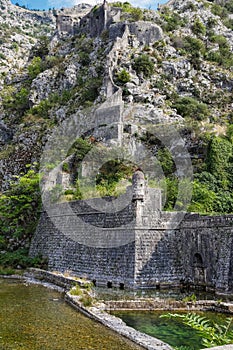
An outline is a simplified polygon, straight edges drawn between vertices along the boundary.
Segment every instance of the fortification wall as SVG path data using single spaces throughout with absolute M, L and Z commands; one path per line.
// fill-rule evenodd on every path
M 109 282 L 116 286 L 122 285 L 130 287 L 162 287 L 180 284 L 190 285 L 194 284 L 223 292 L 233 292 L 233 280 L 232 253 L 233 241 L 233 215 L 224 216 L 208 217 L 187 214 L 176 229 L 167 228 L 169 220 L 174 214 L 162 213 L 159 220 L 151 222 L 150 212 L 145 216 L 145 209 L 142 222 L 136 216 L 143 214 L 139 207 L 144 205 L 142 201 L 137 206 L 137 201 L 120 211 L 111 212 L 94 210 L 87 202 L 77 201 L 69 204 L 72 209 L 72 215 L 65 212 L 66 204 L 61 204 L 54 206 L 51 216 L 43 212 L 31 246 L 30 255 L 35 256 L 40 254 L 49 259 L 49 269 L 63 272 L 68 270 L 80 276 L 89 278 L 96 281 L 100 285 L 105 285 Z M 109 246 L 98 247 L 95 226 L 100 229 L 105 240 L 110 242 Z M 75 233 L 73 229 L 77 217 L 88 226 L 78 225 Z M 77 238 L 81 234 L 87 238 L 86 242 L 80 242 Z M 120 241 L 111 246 L 112 237 Z M 94 202 L 98 203 L 98 198 Z
M 81 277 L 86 277 L 97 282 L 97 284 L 106 286 L 108 283 L 118 287 L 121 285 L 133 286 L 134 282 L 135 250 L 134 239 L 132 238 L 128 243 L 121 245 L 124 235 L 133 237 L 134 233 L 130 223 L 134 221 L 134 208 L 130 205 L 123 210 L 114 214 L 103 212 L 99 212 L 90 207 L 87 202 L 77 201 L 69 204 L 72 210 L 72 214 L 66 212 L 66 204 L 55 205 L 49 213 L 49 216 L 46 211 L 42 212 L 38 227 L 31 245 L 30 252 L 31 256 L 41 255 L 48 258 L 48 268 L 52 271 L 71 271 Z M 104 239 L 109 241 L 110 247 L 96 248 L 98 237 L 95 237 L 94 227 L 98 227 L 102 229 Z M 84 227 L 78 226 L 75 233 L 74 229 L 77 218 L 84 223 Z M 85 244 L 81 244 L 79 238 L 81 230 Z M 114 244 L 110 245 L 111 237 L 114 239 Z M 115 240 L 119 238 L 119 245 Z M 120 229 L 123 225 L 124 230 Z
M 170 229 L 166 230 L 157 228 L 147 229 L 138 229 L 135 234 L 136 238 L 135 276 L 137 285 L 152 287 L 168 284 L 179 284 L 204 286 L 210 289 L 214 289 L 218 291 L 232 292 L 232 273 L 233 215 L 223 216 L 207 217 L 188 214 L 177 228 L 173 230 Z

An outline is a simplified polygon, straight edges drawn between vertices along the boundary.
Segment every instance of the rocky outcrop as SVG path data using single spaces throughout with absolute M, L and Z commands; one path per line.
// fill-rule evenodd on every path
M 13 173 L 24 170 L 26 158 L 29 163 L 37 158 L 53 125 L 61 122 L 73 114 L 78 119 L 80 114 L 88 105 L 97 106 L 116 93 L 118 97 L 123 93 L 123 100 L 125 107 L 123 114 L 125 130 L 134 130 L 134 133 L 123 132 L 121 140 L 131 138 L 132 146 L 137 138 L 143 138 L 147 130 L 146 123 L 159 124 L 174 123 L 186 129 L 184 118 L 178 114 L 174 105 L 178 97 L 191 97 L 207 105 L 208 115 L 200 127 L 202 132 L 211 130 L 215 133 L 224 132 L 227 121 L 231 120 L 233 80 L 231 63 L 233 37 L 232 30 L 227 24 L 230 14 L 224 20 L 212 10 L 213 2 L 207 4 L 201 1 L 171 1 L 160 7 L 160 12 L 145 10 L 137 13 L 137 20 L 132 16 L 133 11 L 114 7 L 106 4 L 92 8 L 88 5 L 78 5 L 71 9 L 62 9 L 58 11 L 32 11 L 13 5 L 7 0 L 1 0 L 0 19 L 2 26 L 0 64 L 0 97 L 2 104 L 0 111 L 0 140 L 2 148 L 0 161 L 4 166 L 2 172 L 8 183 Z M 226 59 L 229 59 L 229 66 L 210 59 L 216 53 L 222 52 L 221 45 L 225 45 Z M 30 77 L 28 70 L 34 56 L 40 57 L 42 61 Z M 187 143 L 194 153 L 192 157 L 198 157 L 194 132 L 193 139 L 188 136 Z M 27 134 L 33 135 L 38 132 L 38 136 L 35 142 L 23 137 Z M 49 45 L 39 41 L 41 36 L 45 35 Z M 193 54 L 194 42 L 202 46 Z M 11 165 L 13 159 L 20 165 L 17 169 Z M 27 101 L 22 100 L 22 93 L 26 94 Z M 21 147 L 28 156 L 22 156 Z M 195 40 L 190 47 L 188 40 Z M 36 145 L 37 151 L 30 151 Z M 146 71 L 149 66 L 154 69 Z M 21 135 L 20 141 L 16 135 Z M 9 153 L 14 157 L 9 159 Z

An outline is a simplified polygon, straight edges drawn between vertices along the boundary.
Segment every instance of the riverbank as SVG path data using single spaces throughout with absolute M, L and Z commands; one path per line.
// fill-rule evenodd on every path
M 223 312 L 233 314 L 233 303 L 227 303 L 219 301 L 210 300 L 188 301 L 186 302 L 173 300 L 171 299 L 147 298 L 135 300 L 119 300 L 105 301 L 101 302 L 93 299 L 93 304 L 85 307 L 80 295 L 73 295 L 70 291 L 74 285 L 78 286 L 83 290 L 89 289 L 90 282 L 86 280 L 54 272 L 50 272 L 43 270 L 33 268 L 28 270 L 24 275 L 18 276 L 11 276 L 11 278 L 26 278 L 29 282 L 42 284 L 50 288 L 54 288 L 65 293 L 65 300 L 76 309 L 90 318 L 102 324 L 122 336 L 128 339 L 142 348 L 150 350 L 172 350 L 171 346 L 165 343 L 160 340 L 140 332 L 131 327 L 127 326 L 121 319 L 110 314 L 108 312 L 119 310 L 143 310 L 188 311 L 210 311 Z M 227 346 L 212 349 L 225 350 L 233 350 L 233 345 Z M 8 275 L 6 278 L 10 278 Z
M 100 323 L 122 336 L 130 340 L 144 349 L 151 350 L 172 350 L 171 346 L 165 343 L 160 340 L 140 332 L 131 327 L 128 326 L 119 318 L 109 314 L 106 310 L 106 305 L 102 303 L 95 302 L 94 305 L 88 307 L 83 305 L 83 304 L 80 300 L 80 296 L 73 295 L 69 292 L 72 287 L 76 284 L 81 287 L 87 285 L 88 281 L 74 277 L 68 276 L 63 275 L 58 273 L 54 273 L 38 269 L 33 268 L 25 275 L 32 278 L 32 277 L 42 282 L 45 281 L 51 283 L 60 287 L 64 288 L 65 292 L 65 300 L 76 309 L 85 315 L 94 320 Z

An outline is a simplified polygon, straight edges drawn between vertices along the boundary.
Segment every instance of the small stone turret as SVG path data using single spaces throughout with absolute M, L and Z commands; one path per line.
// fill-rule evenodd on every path
M 137 169 L 133 175 L 132 180 L 133 194 L 133 198 L 132 196 L 133 201 L 138 200 L 144 201 L 145 199 L 146 182 L 144 174 L 139 168 L 138 171 Z

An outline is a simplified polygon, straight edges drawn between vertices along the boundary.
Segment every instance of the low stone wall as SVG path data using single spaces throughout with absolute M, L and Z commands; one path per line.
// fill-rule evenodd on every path
M 75 284 L 81 285 L 89 281 L 80 279 L 76 277 L 68 276 L 58 273 L 54 273 L 39 269 L 32 268 L 24 275 L 27 277 L 33 277 L 42 282 L 48 282 L 63 288 L 66 292 L 65 296 L 65 300 L 76 309 L 92 319 L 100 323 L 145 349 L 150 350 L 174 350 L 171 346 L 165 343 L 160 340 L 140 332 L 131 327 L 128 326 L 119 318 L 109 314 L 105 311 L 122 310 L 149 310 L 184 311 L 213 311 L 233 314 L 233 303 L 228 303 L 211 300 L 204 300 L 193 302 L 187 302 L 156 298 L 156 299 L 133 300 L 111 301 L 106 301 L 102 303 L 96 303 L 96 305 L 91 307 L 84 307 L 79 300 L 79 297 L 71 295 L 68 291 Z M 209 350 L 233 350 L 233 343 L 232 345 L 228 345 L 211 348 Z
M 89 282 L 83 279 L 75 277 L 69 276 L 64 276 L 63 274 L 46 271 L 41 269 L 33 268 L 29 268 L 27 272 L 25 273 L 25 277 L 32 277 L 38 280 L 43 282 L 44 281 L 53 284 L 62 288 L 66 291 L 70 290 L 73 286 L 77 284 L 80 286 Z
M 149 298 L 144 300 L 128 300 L 106 301 L 104 303 L 106 306 L 105 310 L 109 311 L 124 310 L 138 310 L 153 311 L 157 310 L 172 311 L 212 311 L 222 313 L 226 313 L 233 314 L 233 303 L 220 302 L 213 300 L 201 300 L 194 302 L 189 302 L 179 301 L 167 299 L 158 299 L 160 298 L 152 299 Z
M 137 344 L 141 346 L 145 349 L 152 350 L 172 350 L 173 348 L 160 340 L 135 330 L 134 328 L 128 326 L 119 318 L 109 314 L 103 310 L 105 306 L 100 304 L 99 307 L 92 307 L 84 308 L 80 302 L 78 301 L 78 297 L 70 295 L 71 294 L 67 293 L 65 298 L 67 302 L 74 306 L 78 310 L 96 321 L 100 322 L 100 323 Z

